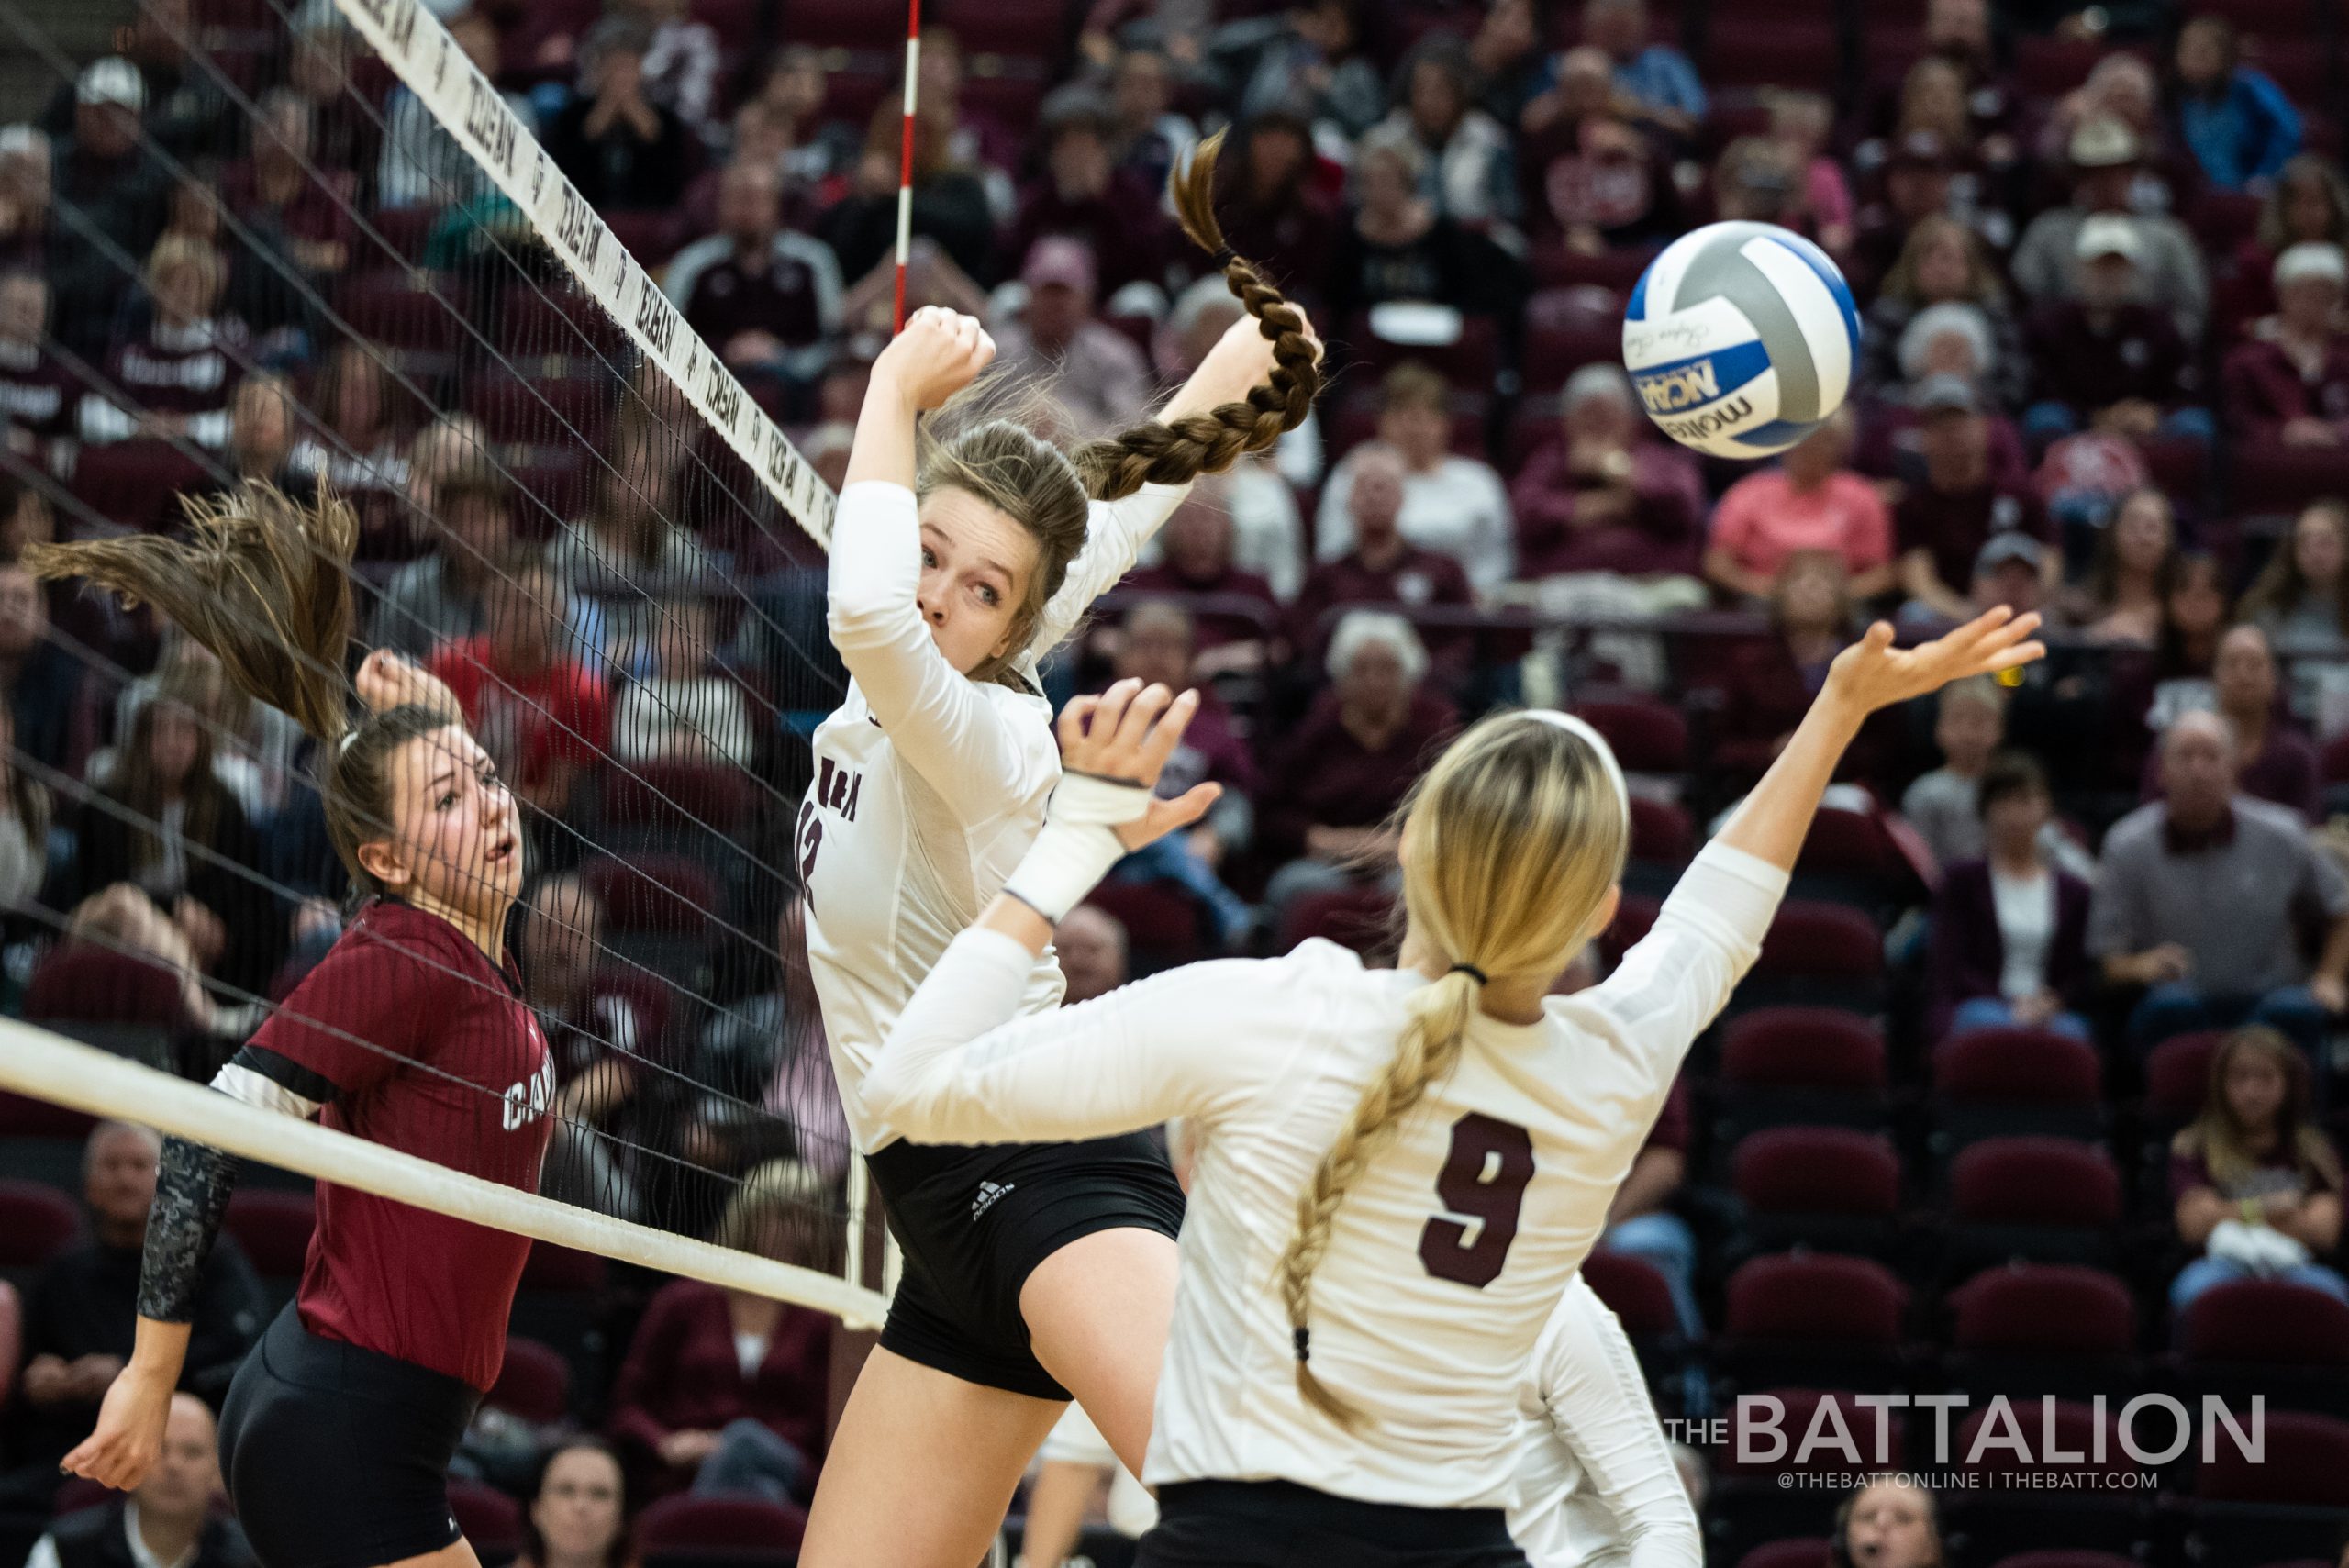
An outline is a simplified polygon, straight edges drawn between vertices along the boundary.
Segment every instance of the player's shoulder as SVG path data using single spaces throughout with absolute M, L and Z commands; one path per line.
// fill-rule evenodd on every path
M 454 965 L 470 968 L 488 961 L 473 943 L 448 920 L 395 898 L 383 897 L 369 902 L 352 917 L 337 946 L 347 962 L 442 971 Z

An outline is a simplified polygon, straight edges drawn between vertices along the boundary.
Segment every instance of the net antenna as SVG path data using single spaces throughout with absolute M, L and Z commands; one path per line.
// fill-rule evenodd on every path
M 908 0 L 901 154 L 900 185 L 896 216 L 895 290 L 892 335 L 902 330 L 905 323 L 907 278 L 909 264 L 913 167 L 918 84 L 920 0 Z
M 718 353 L 689 328 L 656 283 L 515 117 L 494 84 L 475 67 L 445 27 L 417 0 L 335 0 L 335 6 L 523 216 L 550 250 L 744 462 L 760 482 L 818 546 L 829 549 L 835 497 L 814 469 L 737 380 Z M 907 208 L 901 204 L 899 222 L 899 314 L 901 317 Z M 907 146 L 910 150 L 912 42 L 909 37 Z

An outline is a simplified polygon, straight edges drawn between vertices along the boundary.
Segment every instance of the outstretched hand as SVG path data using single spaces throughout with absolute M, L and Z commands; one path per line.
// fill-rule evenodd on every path
M 1065 769 L 1153 788 L 1198 706 L 1198 694 L 1189 689 L 1176 696 L 1165 685 L 1128 679 L 1118 682 L 1098 696 L 1078 696 L 1064 707 L 1058 721 L 1058 733 Z M 1113 829 L 1130 852 L 1199 820 L 1219 797 L 1222 786 L 1208 782 L 1171 800 L 1152 796 L 1143 817 Z
M 2018 616 L 2008 606 L 1998 606 L 1933 640 L 1906 650 L 1894 647 L 1895 629 L 1889 622 L 1875 622 L 1861 639 L 1837 655 L 1830 670 L 1827 691 L 1865 713 L 1922 696 L 1957 680 L 2019 668 L 2044 657 L 2045 645 L 2031 638 L 2042 622 L 2037 612 Z

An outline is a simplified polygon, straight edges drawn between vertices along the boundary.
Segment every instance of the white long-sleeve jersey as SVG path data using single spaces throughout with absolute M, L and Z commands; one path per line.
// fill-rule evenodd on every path
M 1294 1386 L 1292 1335 L 1276 1279 L 1303 1189 L 1407 1027 L 1417 973 L 1365 969 L 1352 951 L 1315 940 L 1275 961 L 1217 961 L 1171 972 L 1074 1007 L 1014 1018 L 1034 962 L 1024 945 L 985 929 L 958 938 L 908 1004 L 866 1082 L 864 1115 L 925 1142 L 1088 1139 L 1188 1117 L 1197 1139 L 1175 1310 L 1144 1481 L 1286 1479 L 1343 1496 L 1436 1507 L 1506 1506 L 1514 1487 L 1518 1393 L 1542 1328 L 1591 1244 L 1687 1051 L 1753 960 L 1787 879 L 1765 862 L 1716 841 L 1698 856 L 1646 937 L 1601 985 L 1545 1003 L 1542 1021 L 1524 1026 L 1475 1017 L 1456 1071 L 1435 1085 L 1346 1195 L 1313 1286 L 1312 1367 L 1367 1418 L 1353 1437 L 1305 1404 Z
M 1534 1568 L 1701 1568 L 1703 1551 L 1698 1524 L 1664 1436 L 1631 1345 L 1615 1316 L 1578 1273 L 1554 1308 L 1535 1344 L 1531 1378 L 1522 1385 L 1520 1407 L 1525 1422 L 1518 1470 L 1519 1496 L 1508 1511 L 1508 1529 Z
M 807 932 L 812 973 L 852 1131 L 862 1151 L 874 1152 L 898 1134 L 860 1112 L 858 1088 L 880 1044 L 920 979 L 998 890 L 1040 830 L 1045 803 L 1061 773 L 1049 704 L 1031 689 L 1034 662 L 1069 634 L 1093 600 L 1120 579 L 1186 490 L 1150 484 L 1123 501 L 1092 506 L 1086 544 L 1045 610 L 1020 666 L 1030 690 L 968 679 L 941 655 L 918 607 L 921 548 L 915 495 L 904 485 L 865 481 L 844 488 L 837 511 L 827 580 L 829 632 L 852 681 L 847 695 L 814 736 L 815 774 L 796 824 L 795 855 L 808 900 Z M 1025 1009 L 1057 1006 L 1063 982 L 1050 954 L 1026 966 Z

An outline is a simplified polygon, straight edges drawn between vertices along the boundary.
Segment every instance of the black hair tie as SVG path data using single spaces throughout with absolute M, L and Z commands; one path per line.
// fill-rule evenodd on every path
M 1238 259 L 1236 251 L 1227 243 L 1216 250 L 1210 259 L 1213 266 L 1219 272 L 1227 270 Z
M 1310 1330 L 1308 1327 L 1297 1326 L 1292 1330 L 1296 1361 L 1301 1364 L 1309 1362 L 1309 1351 Z
M 1463 962 L 1455 962 L 1447 973 L 1467 973 L 1480 985 L 1489 984 L 1489 978 L 1482 970 L 1474 965 Z

